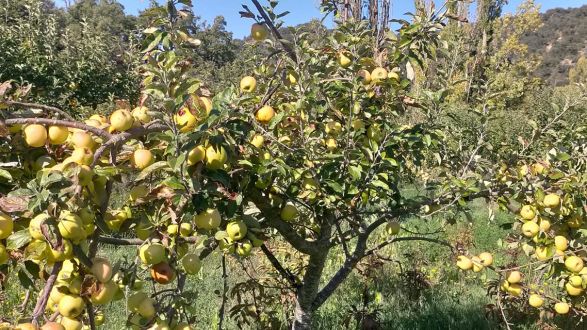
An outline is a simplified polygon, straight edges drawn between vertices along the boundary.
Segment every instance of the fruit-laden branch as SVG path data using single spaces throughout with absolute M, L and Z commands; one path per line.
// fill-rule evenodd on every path
M 273 253 L 269 250 L 265 244 L 262 244 L 261 247 L 262 252 L 264 253 L 272 265 L 278 272 L 282 277 L 288 281 L 293 288 L 297 290 L 299 286 L 298 280 L 294 274 L 290 271 L 281 265 L 281 263 L 277 259 Z
M 98 136 L 108 139 L 112 139 L 112 134 L 98 128 L 90 126 L 86 124 L 74 121 L 59 120 L 55 119 L 41 118 L 12 118 L 4 120 L 5 125 L 26 124 L 36 124 L 52 126 L 60 126 L 79 129 L 90 132 Z
M 32 319 L 32 323 L 39 327 L 39 319 L 41 318 L 45 311 L 49 296 L 56 281 L 58 274 L 62 267 L 62 262 L 56 262 L 53 266 L 51 273 L 46 282 L 42 292 L 37 301 L 37 303 L 33 311 Z
M 14 101 L 5 100 L 0 103 L 17 108 L 30 109 L 38 109 L 42 110 L 46 112 L 54 112 L 71 121 L 76 120 L 66 112 L 58 108 L 50 106 L 39 104 Z
M 114 135 L 111 135 L 110 138 L 97 149 L 94 155 L 94 159 L 92 165 L 93 167 L 97 163 L 103 153 L 110 148 L 115 146 L 128 140 L 146 135 L 150 133 L 163 131 L 169 129 L 168 125 L 161 124 L 158 120 L 153 122 L 149 123 L 144 126 L 133 128 L 128 131 Z
M 285 41 L 283 37 L 271 20 L 267 14 L 264 8 L 259 4 L 258 0 L 251 0 L 263 18 L 265 22 L 269 27 L 276 38 L 277 39 L 293 61 L 297 61 L 297 57 L 295 53 L 291 47 Z

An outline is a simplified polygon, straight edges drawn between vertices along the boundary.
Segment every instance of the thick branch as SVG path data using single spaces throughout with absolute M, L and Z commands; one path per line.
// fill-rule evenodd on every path
M 1 103 L 17 108 L 30 109 L 38 109 L 42 110 L 46 112 L 52 112 L 56 113 L 69 120 L 73 121 L 74 118 L 64 111 L 58 108 L 50 106 L 39 104 L 14 101 L 5 100 Z
M 38 124 L 52 126 L 60 126 L 80 129 L 86 131 L 90 132 L 98 136 L 102 137 L 106 139 L 110 139 L 113 135 L 101 129 L 84 124 L 79 122 L 44 118 L 11 118 L 4 121 L 5 125 L 24 124 Z
M 261 245 L 261 249 L 275 269 L 276 269 L 281 276 L 289 282 L 291 286 L 297 289 L 299 286 L 298 280 L 294 274 L 290 271 L 283 267 L 279 261 L 267 247 L 265 244 Z
M 105 244 L 116 245 L 124 246 L 125 245 L 136 246 L 141 245 L 145 243 L 145 241 L 137 238 L 119 238 L 103 236 L 96 237 L 97 242 Z M 188 243 L 194 243 L 198 241 L 198 237 L 193 236 L 191 237 L 182 238 L 182 240 Z
M 55 282 L 56 282 L 57 276 L 62 267 L 62 262 L 56 262 L 54 265 L 50 275 L 47 280 L 43 289 L 42 293 L 39 297 L 36 305 L 33 311 L 32 319 L 32 323 L 38 326 L 39 324 L 39 320 L 42 316 L 44 314 L 48 299 L 53 287 Z

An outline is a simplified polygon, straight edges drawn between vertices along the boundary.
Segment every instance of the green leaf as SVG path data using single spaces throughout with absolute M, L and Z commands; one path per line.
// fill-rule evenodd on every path
M 136 181 L 138 181 L 142 180 L 152 173 L 159 170 L 163 169 L 167 171 L 167 170 L 171 170 L 171 169 L 166 161 L 160 161 L 153 164 L 142 170 L 140 174 L 137 176 Z
M 390 188 L 387 184 L 380 180 L 375 180 L 371 182 L 371 185 L 381 188 L 385 190 L 390 190 Z
M 19 249 L 24 246 L 28 244 L 32 239 L 32 238 L 28 229 L 24 229 L 13 233 L 7 238 L 7 249 L 12 250 Z
M 23 268 L 18 271 L 18 276 L 21 286 L 26 289 L 31 289 L 36 290 L 34 284 L 34 282 Z
M 7 170 L 1 169 L 0 170 L 0 178 L 4 178 L 10 181 L 12 180 L 12 176 Z
M 362 172 L 362 168 L 360 165 L 354 166 L 355 165 L 350 165 L 349 168 L 349 172 L 352 178 L 356 180 L 360 179 L 361 177 Z
M 339 194 L 342 194 L 343 192 L 343 187 L 337 182 L 330 180 L 329 180 L 325 182 L 328 187 L 329 187 L 335 192 Z

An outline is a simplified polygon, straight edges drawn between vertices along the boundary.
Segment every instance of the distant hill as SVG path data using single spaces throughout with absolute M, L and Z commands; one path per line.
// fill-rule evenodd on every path
M 568 83 L 568 74 L 569 70 L 577 61 L 581 55 L 587 56 L 587 5 L 577 8 L 564 9 L 560 8 L 549 10 L 543 14 L 543 20 L 544 24 L 536 33 L 532 33 L 525 36 L 522 41 L 528 45 L 533 52 L 537 53 L 543 57 L 543 61 L 537 72 L 538 75 L 551 83 L 557 85 L 562 85 Z

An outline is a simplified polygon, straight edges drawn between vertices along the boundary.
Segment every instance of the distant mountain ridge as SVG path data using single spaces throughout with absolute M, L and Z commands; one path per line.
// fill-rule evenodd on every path
M 530 50 L 535 53 L 542 56 L 542 63 L 536 74 L 550 83 L 557 85 L 563 85 L 568 83 L 568 73 L 570 68 L 575 65 L 580 56 L 587 56 L 587 5 L 577 8 L 570 8 L 566 9 L 560 8 L 552 9 L 545 12 L 542 16 L 544 25 L 536 32 L 527 34 L 523 37 L 522 41 L 529 46 Z

